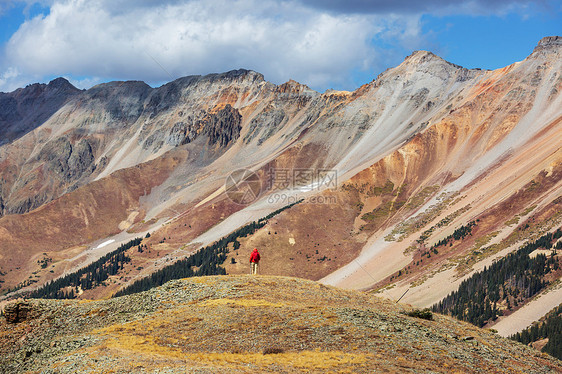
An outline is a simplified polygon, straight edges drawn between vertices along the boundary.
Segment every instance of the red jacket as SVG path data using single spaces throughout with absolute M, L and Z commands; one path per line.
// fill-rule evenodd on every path
M 258 251 L 256 250 L 254 250 L 251 254 L 250 258 L 250 262 L 253 262 L 258 263 L 260 260 L 260 255 Z

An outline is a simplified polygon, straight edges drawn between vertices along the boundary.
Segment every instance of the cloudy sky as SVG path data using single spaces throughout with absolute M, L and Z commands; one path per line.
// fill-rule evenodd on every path
M 266 79 L 277 84 L 294 79 L 320 91 L 331 88 L 352 90 L 370 81 L 387 68 L 396 66 L 415 49 L 429 50 L 454 63 L 470 68 L 496 69 L 523 59 L 530 53 L 540 38 L 551 35 L 562 35 L 562 0 L 242 0 L 0 0 L 0 91 L 7 92 L 34 82 L 46 82 L 61 75 L 80 88 L 88 88 L 98 83 L 114 80 L 144 80 L 154 87 L 184 75 L 196 75 L 245 68 L 263 73 Z

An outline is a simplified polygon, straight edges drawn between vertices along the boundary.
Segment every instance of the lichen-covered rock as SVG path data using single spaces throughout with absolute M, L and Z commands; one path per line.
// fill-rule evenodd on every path
M 37 317 L 39 314 L 38 310 L 30 303 L 25 301 L 18 301 L 7 305 L 4 310 L 4 316 L 7 322 L 13 324 L 18 323 L 32 319 Z

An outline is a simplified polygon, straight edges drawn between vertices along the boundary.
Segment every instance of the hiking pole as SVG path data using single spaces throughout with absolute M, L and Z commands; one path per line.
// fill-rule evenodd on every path
M 409 290 L 408 288 L 403 294 L 396 302 L 397 303 L 404 297 Z

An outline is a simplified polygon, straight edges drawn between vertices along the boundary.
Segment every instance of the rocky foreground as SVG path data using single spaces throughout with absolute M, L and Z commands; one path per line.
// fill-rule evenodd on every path
M 0 373 L 46 373 L 185 373 L 329 372 L 490 373 L 549 373 L 562 371 L 562 362 L 531 348 L 445 316 L 435 315 L 429 320 L 407 315 L 412 308 L 360 292 L 347 291 L 296 278 L 260 276 L 219 276 L 176 280 L 147 292 L 109 300 L 91 301 L 31 300 L 12 304 L 5 309 L 0 325 Z

